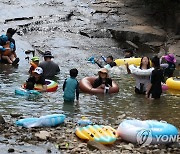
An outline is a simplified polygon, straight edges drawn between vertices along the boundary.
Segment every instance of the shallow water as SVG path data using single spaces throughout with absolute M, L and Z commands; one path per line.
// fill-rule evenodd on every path
M 117 120 L 118 116 L 126 118 L 133 118 L 145 120 L 148 119 L 153 119 L 166 121 L 173 124 L 180 129 L 180 91 L 174 93 L 168 92 L 163 93 L 161 99 L 150 102 L 141 95 L 134 94 L 134 88 L 135 82 L 132 76 L 127 74 L 123 67 L 112 71 L 111 76 L 118 84 L 120 88 L 119 93 L 111 95 L 93 95 L 80 93 L 80 98 L 79 105 L 63 103 L 63 95 L 62 86 L 65 78 L 69 77 L 69 70 L 76 67 L 79 71 L 78 77 L 78 81 L 84 77 L 97 75 L 98 69 L 99 69 L 95 64 L 87 63 L 87 59 L 92 56 L 98 58 L 102 55 L 106 56 L 111 55 L 116 58 L 120 58 L 123 57 L 122 52 L 117 42 L 111 38 L 96 37 L 90 38 L 79 34 L 80 30 L 90 31 L 103 32 L 98 35 L 99 36 L 110 26 L 115 26 L 125 20 L 123 16 L 114 15 L 116 20 L 108 19 L 106 14 L 91 14 L 94 10 L 90 8 L 83 3 L 79 3 L 80 0 L 74 1 L 64 1 L 60 2 L 47 0 L 35 1 L 15 1 L 11 0 L 10 2 L 1 1 L 1 12 L 6 12 L 2 9 L 12 8 L 8 13 L 4 14 L 3 18 L 0 19 L 0 27 L 4 30 L 12 26 L 21 26 L 17 28 L 21 31 L 27 31 L 21 36 L 16 35 L 14 36 L 17 46 L 17 53 L 20 58 L 20 62 L 18 68 L 15 68 L 9 65 L 4 65 L 0 64 L 0 112 L 6 119 L 10 119 L 10 112 L 22 113 L 24 117 L 34 117 L 56 113 L 63 113 L 67 115 L 67 118 L 76 122 L 81 116 L 85 116 L 95 122 L 99 122 L 105 124 L 114 124 L 118 126 Z M 32 55 L 25 55 L 24 50 L 33 50 L 35 49 L 39 49 L 43 51 L 50 50 L 56 58 L 53 60 L 59 64 L 61 71 L 59 75 L 57 75 L 57 81 L 59 85 L 57 92 L 51 93 L 44 93 L 39 97 L 34 98 L 30 97 L 15 96 L 14 90 L 22 85 L 28 77 L 28 70 L 30 66 L 28 61 L 24 59 L 27 56 L 32 57 Z M 29 17 L 33 16 L 33 20 L 26 20 L 14 21 L 4 24 L 3 25 L 5 19 L 14 19 L 12 18 L 23 17 Z M 74 15 L 70 21 L 63 21 L 64 17 L 71 11 L 74 11 Z M 143 52 L 144 53 L 137 53 L 139 56 L 146 55 L 152 56 L 152 54 Z M 35 147 L 31 146 L 27 148 L 24 145 L 24 149 L 34 149 Z M 4 144 L 0 144 L 0 148 L 7 148 Z M 104 27 L 103 23 L 106 23 L 108 27 Z M 42 151 L 41 147 L 36 151 Z M 108 25 L 110 23 L 115 25 Z M 44 59 L 40 57 L 42 61 Z M 31 24 L 27 26 L 26 24 Z M 177 73 L 179 76 L 179 71 Z
M 162 94 L 161 100 L 149 101 L 141 95 L 134 94 L 134 80 L 132 76 L 124 73 L 124 71 L 120 71 L 121 75 L 113 74 L 111 75 L 113 79 L 117 82 L 120 88 L 120 92 L 118 94 L 106 95 L 92 95 L 88 94 L 80 93 L 80 98 L 79 105 L 73 104 L 64 103 L 62 98 L 63 94 L 62 90 L 62 86 L 64 79 L 65 71 L 61 66 L 61 73 L 58 80 L 59 86 L 58 91 L 53 93 L 45 93 L 38 97 L 34 98 L 30 98 L 19 96 L 15 96 L 14 92 L 15 88 L 21 86 L 22 83 L 28 78 L 28 74 L 24 70 L 28 70 L 28 66 L 23 66 L 23 70 L 21 70 L 22 66 L 17 67 L 19 68 L 14 68 L 8 65 L 1 65 L 1 90 L 0 94 L 1 98 L 0 103 L 0 110 L 2 115 L 8 115 L 12 112 L 22 113 L 24 115 L 28 117 L 33 116 L 33 117 L 43 115 L 57 113 L 62 113 L 66 114 L 69 119 L 74 119 L 75 121 L 82 116 L 88 116 L 91 120 L 107 124 L 114 124 L 118 117 L 125 113 L 125 118 L 135 118 L 144 120 L 147 119 L 153 119 L 166 121 L 173 124 L 178 127 L 180 127 L 180 114 L 179 110 L 180 106 L 179 102 L 180 98 L 178 94 L 173 95 L 170 93 L 166 92 Z M 84 77 L 84 73 L 81 73 L 84 71 L 86 75 L 92 75 L 92 72 L 86 72 L 87 67 L 83 65 L 80 69 L 80 73 L 77 79 Z M 94 67 L 94 64 L 88 64 L 88 67 Z M 68 65 L 66 69 L 71 69 Z

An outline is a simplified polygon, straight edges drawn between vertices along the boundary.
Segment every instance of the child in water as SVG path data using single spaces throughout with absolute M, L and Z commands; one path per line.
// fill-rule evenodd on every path
M 93 84 L 93 88 L 101 88 L 105 90 L 105 93 L 108 93 L 109 89 L 109 87 L 112 87 L 112 79 L 108 77 L 108 70 L 105 68 L 101 68 L 98 73 L 99 77 L 95 80 Z
M 34 88 L 34 85 L 37 84 L 41 84 L 42 86 L 42 90 L 38 90 L 41 92 L 46 92 L 47 91 L 47 87 L 44 77 L 42 76 L 43 70 L 41 67 L 37 67 L 32 74 L 32 76 L 30 76 L 26 82 L 26 89 L 31 90 L 35 89 Z
M 31 66 L 29 70 L 29 74 L 32 75 L 33 71 L 38 67 L 39 63 L 39 57 L 35 57 L 37 56 L 33 57 L 31 60 L 31 64 L 30 62 Z
M 164 82 L 163 70 L 161 69 L 160 68 L 160 61 L 158 57 L 156 56 L 151 60 L 152 64 L 152 67 L 154 67 L 154 71 L 153 69 L 151 76 L 150 77 L 150 84 L 148 86 L 146 93 L 146 97 L 152 99 L 156 99 L 160 98 L 162 92 L 161 83 L 162 82 Z
M 64 96 L 64 101 L 70 102 L 74 102 L 75 98 L 75 92 L 76 94 L 76 99 L 78 103 L 79 99 L 79 83 L 76 78 L 78 74 L 78 70 L 75 68 L 73 69 L 71 69 L 70 72 L 70 77 L 64 81 L 63 88 L 64 93 L 63 98 Z

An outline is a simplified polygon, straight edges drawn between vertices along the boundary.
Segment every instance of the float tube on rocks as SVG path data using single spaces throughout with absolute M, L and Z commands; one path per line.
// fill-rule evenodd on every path
M 80 79 L 79 87 L 80 85 L 80 90 L 83 92 L 91 94 L 104 94 L 104 89 L 100 88 L 93 88 L 92 86 L 94 82 L 97 78 L 98 77 L 87 77 L 83 78 L 81 81 Z M 119 88 L 117 84 L 113 81 L 112 82 L 112 87 L 109 88 L 109 92 L 110 94 L 113 93 L 117 93 L 119 92 Z
M 112 144 L 116 141 L 117 137 L 116 129 L 115 131 L 113 128 L 109 126 L 97 125 L 89 125 L 85 127 L 80 127 L 76 128 L 75 134 L 81 139 L 86 140 L 94 141 L 104 144 Z
M 15 122 L 17 126 L 22 126 L 27 128 L 36 127 L 53 127 L 58 125 L 64 122 L 64 121 L 66 117 L 64 114 L 54 114 L 50 115 L 42 116 L 39 118 L 27 118 L 18 120 Z
M 173 142 L 176 142 L 178 137 L 178 131 L 176 127 L 166 122 L 159 121 L 155 120 L 147 120 L 143 121 L 139 120 L 124 120 L 119 126 L 117 130 L 118 135 L 123 139 L 130 142 L 140 144 L 165 144 Z

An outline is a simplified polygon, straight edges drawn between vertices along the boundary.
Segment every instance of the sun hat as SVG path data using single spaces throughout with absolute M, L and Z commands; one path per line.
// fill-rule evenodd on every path
M 39 57 L 36 56 L 31 59 L 33 62 L 38 61 L 39 61 Z
M 172 63 L 176 63 L 176 60 L 173 54 L 169 54 L 162 57 L 167 61 Z
M 34 73 L 40 74 L 39 75 L 43 73 L 43 69 L 40 67 L 37 67 L 34 71 Z
M 104 73 L 108 74 L 108 70 L 106 68 L 102 68 L 97 72 L 100 73 Z
M 53 57 L 50 51 L 45 51 L 44 56 L 45 57 L 55 58 L 54 57 L 54 55 Z

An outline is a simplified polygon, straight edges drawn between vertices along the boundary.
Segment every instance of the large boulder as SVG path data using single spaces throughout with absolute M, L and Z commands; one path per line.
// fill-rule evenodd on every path
M 134 42 L 138 41 L 142 43 L 148 42 L 161 41 L 159 42 L 165 41 L 166 37 L 166 32 L 161 29 L 157 27 L 146 26 L 136 25 L 138 26 L 123 27 L 119 27 L 111 29 L 110 28 L 111 33 L 115 39 L 122 41 L 129 40 Z

